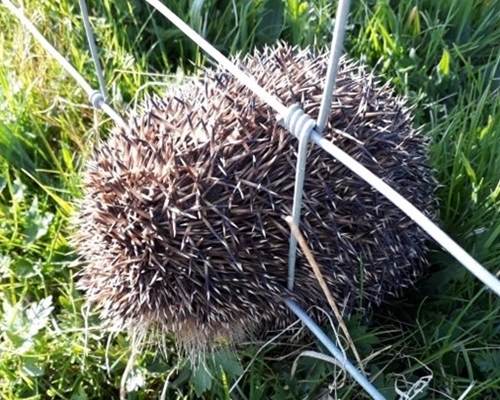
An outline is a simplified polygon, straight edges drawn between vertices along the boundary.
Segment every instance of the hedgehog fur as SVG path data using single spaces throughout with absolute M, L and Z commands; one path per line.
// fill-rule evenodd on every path
M 99 143 L 84 168 L 84 194 L 75 217 L 77 250 L 84 260 L 78 285 L 86 294 L 89 304 L 97 306 L 104 322 L 122 329 L 172 331 L 184 347 L 204 349 L 221 342 L 238 343 L 249 335 L 264 335 L 268 329 L 281 329 L 295 319 L 281 300 L 289 296 L 306 308 L 312 305 L 328 308 L 326 299 L 302 252 L 298 251 L 294 291 L 286 289 L 289 229 L 283 217 L 291 214 L 296 160 L 297 140 L 278 125 L 274 111 L 223 69 L 205 69 L 202 75 L 162 98 L 151 98 L 128 122 L 128 129 L 113 128 L 108 139 Z M 347 312 L 367 309 L 401 293 L 421 275 L 426 264 L 426 234 L 388 200 L 320 148 L 311 144 L 309 149 L 300 227 L 336 301 Z M 411 111 L 387 84 L 383 86 L 357 63 L 344 58 L 340 65 L 331 112 L 324 136 L 380 177 L 432 218 L 435 214 L 434 180 L 427 164 L 426 142 L 420 132 L 412 127 Z M 287 106 L 297 103 L 315 119 L 319 109 L 328 56 L 326 52 L 297 49 L 281 43 L 234 61 Z

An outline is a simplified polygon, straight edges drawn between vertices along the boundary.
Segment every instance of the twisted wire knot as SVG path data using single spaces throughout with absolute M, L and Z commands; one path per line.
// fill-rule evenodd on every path
M 91 103 L 93 107 L 97 109 L 101 109 L 103 104 L 105 103 L 105 100 L 103 94 L 98 90 L 94 90 L 89 96 L 89 102 Z
M 297 139 L 302 140 L 308 140 L 311 133 L 316 126 L 315 121 L 306 113 L 302 109 L 297 103 L 287 108 L 287 112 L 280 121 L 283 126 L 294 135 Z

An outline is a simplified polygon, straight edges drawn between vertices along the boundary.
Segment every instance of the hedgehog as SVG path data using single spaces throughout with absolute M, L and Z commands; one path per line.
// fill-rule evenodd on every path
M 162 97 L 153 96 L 129 116 L 127 128 L 115 128 L 96 145 L 83 170 L 83 192 L 73 221 L 77 231 L 75 242 L 82 263 L 78 283 L 89 304 L 98 310 L 104 325 L 126 330 L 172 332 L 183 349 L 207 350 L 221 343 L 237 344 L 250 337 L 262 337 L 270 331 L 283 329 L 295 319 L 282 300 L 291 298 L 303 307 L 328 308 L 327 301 L 303 253 L 298 249 L 294 290 L 287 290 L 288 257 L 290 232 L 283 217 L 292 213 L 297 140 L 278 123 L 272 109 L 222 68 L 207 67 L 196 77 Z M 332 294 L 345 315 L 368 310 L 393 297 L 401 296 L 405 288 L 412 286 L 425 270 L 428 237 L 416 224 L 388 200 L 317 146 L 309 145 L 300 227 Z M 432 219 L 436 219 L 435 181 L 428 163 L 427 142 L 420 130 L 413 127 L 411 109 L 393 90 L 356 62 L 345 57 L 341 60 L 329 120 L 322 135 L 383 179 Z M 254 76 L 258 83 L 287 106 L 298 103 L 313 119 L 317 117 L 326 75 L 327 51 L 303 49 L 280 43 L 234 60 L 241 69 Z

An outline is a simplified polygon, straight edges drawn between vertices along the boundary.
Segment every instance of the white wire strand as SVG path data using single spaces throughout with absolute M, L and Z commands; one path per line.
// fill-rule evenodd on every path
M 350 4 L 350 0 L 340 0 L 338 4 L 329 60 L 328 62 L 327 77 L 318 116 L 316 130 L 318 133 L 322 133 L 327 123 L 331 111 L 331 107 L 340 58 L 342 54 L 345 31 Z
M 386 197 L 414 221 L 459 262 L 496 294 L 500 297 L 500 283 L 497 279 L 439 228 L 428 218 L 414 206 L 383 181 L 343 151 L 328 141 L 322 138 L 319 132 L 313 131 L 311 135 L 312 140 L 331 155 L 358 175 Z M 243 84 L 257 95 L 270 106 L 277 111 L 280 116 L 280 120 L 286 120 L 288 114 L 293 112 L 292 107 L 287 109 L 280 101 L 259 86 L 255 80 L 244 73 L 175 15 L 165 6 L 156 0 L 145 0 L 159 11 L 189 37 L 235 76 Z M 292 132 L 296 137 L 299 133 Z
M 145 0 L 182 31 L 194 42 L 221 65 L 234 75 L 238 80 L 276 111 L 280 116 L 284 116 L 288 109 L 274 96 L 261 87 L 253 77 L 245 73 L 216 49 L 163 4 L 157 0 Z
M 88 9 L 85 0 L 79 0 L 80 7 L 85 30 L 89 47 L 96 71 L 96 73 L 99 83 L 100 89 L 105 101 L 109 101 L 109 94 L 108 94 L 105 82 L 96 44 L 89 18 Z
M 292 219 L 298 228 L 300 225 L 300 221 L 304 182 L 306 172 L 307 156 L 307 152 L 310 134 L 314 128 L 315 124 L 313 119 L 301 109 L 299 105 L 293 105 L 288 110 L 288 112 L 283 122 L 284 127 L 294 134 L 295 134 L 299 141 L 297 157 L 294 192 L 292 212 Z M 291 292 L 294 286 L 297 240 L 296 236 L 290 232 L 289 247 L 288 270 L 288 288 Z
M 363 373 L 354 366 L 347 358 L 334 344 L 329 338 L 299 306 L 293 301 L 289 299 L 284 299 L 285 303 L 310 330 L 339 362 L 341 367 L 345 369 L 362 387 L 374 400 L 385 400 L 385 398 L 363 374 Z
M 342 54 L 345 31 L 350 3 L 350 0 L 340 0 L 338 6 L 333 35 L 324 91 L 322 97 L 320 108 L 316 125 L 316 132 L 322 133 L 329 117 L 333 95 L 339 64 L 340 58 Z M 305 129 L 284 125 L 288 130 L 298 137 L 299 141 L 297 160 L 292 213 L 292 217 L 297 227 L 300 223 L 304 181 L 305 180 L 306 158 L 309 136 L 314 126 L 312 119 L 297 106 L 297 110 L 292 113 L 302 112 L 301 119 L 308 118 L 308 126 L 312 124 L 311 128 L 307 129 L 304 121 L 303 125 Z M 293 290 L 295 274 L 295 269 L 297 245 L 297 238 L 290 232 L 290 237 L 288 265 L 288 289 Z M 288 112 L 291 114 L 291 107 Z
M 466 268 L 482 282 L 500 297 L 500 281 L 480 264 L 454 241 L 442 230 L 412 204 L 391 187 L 362 165 L 332 143 L 325 139 L 318 133 L 313 131 L 311 135 L 311 140 L 360 177 L 382 194 L 414 221 L 438 243 Z
M 4 6 L 8 8 L 14 16 L 16 16 L 24 27 L 30 31 L 30 32 L 47 52 L 58 61 L 61 66 L 72 76 L 87 94 L 90 102 L 95 108 L 100 109 L 108 115 L 116 124 L 127 130 L 127 126 L 121 116 L 108 105 L 105 102 L 103 95 L 98 91 L 93 89 L 72 65 L 52 46 L 25 15 L 22 10 L 16 7 L 8 0 L 2 0 Z

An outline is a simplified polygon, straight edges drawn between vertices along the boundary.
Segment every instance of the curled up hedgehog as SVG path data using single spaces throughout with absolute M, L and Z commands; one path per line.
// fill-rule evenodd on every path
M 120 329 L 173 331 L 181 347 L 203 351 L 221 342 L 237 344 L 244 338 L 263 336 L 270 329 L 282 329 L 295 319 L 282 300 L 291 297 L 305 309 L 313 305 L 329 309 L 327 300 L 302 252 L 298 249 L 294 292 L 287 290 L 289 229 L 283 217 L 292 213 L 297 140 L 276 122 L 274 111 L 224 70 L 209 70 L 163 98 L 148 99 L 139 113 L 130 117 L 127 130 L 116 128 L 97 146 L 84 168 L 84 194 L 75 217 L 77 249 L 83 261 L 78 287 L 85 292 L 90 305 L 96 306 L 104 322 Z M 300 227 L 335 299 L 346 314 L 369 309 L 392 296 L 398 296 L 421 275 L 426 264 L 426 235 L 416 224 L 378 192 L 317 146 L 309 145 Z M 331 112 L 323 135 L 380 177 L 433 219 L 435 212 L 435 182 L 427 162 L 425 139 L 412 126 L 411 112 L 387 85 L 381 85 L 356 62 L 341 60 Z M 328 54 L 278 44 L 240 60 L 238 64 L 286 106 L 297 103 L 314 119 L 318 114 Z

